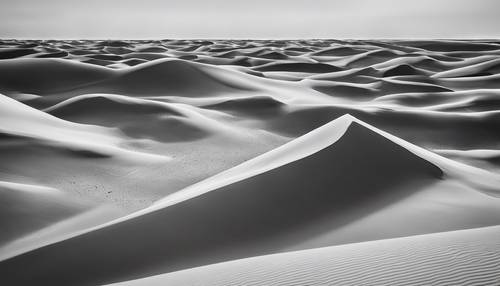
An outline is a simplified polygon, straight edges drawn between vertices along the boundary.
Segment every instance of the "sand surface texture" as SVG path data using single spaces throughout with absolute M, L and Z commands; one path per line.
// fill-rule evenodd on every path
M 255 41 L 243 40 L 68 41 L 1 40 L 0 49 L 0 285 L 210 285 L 500 285 L 500 42 L 484 40 L 465 41 L 354 41 L 326 40 Z

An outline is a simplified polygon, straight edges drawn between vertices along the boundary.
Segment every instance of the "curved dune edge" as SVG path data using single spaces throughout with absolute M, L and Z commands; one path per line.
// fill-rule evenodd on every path
M 121 147 L 126 138 L 119 132 L 115 129 L 107 127 L 75 123 L 70 121 L 66 121 L 21 103 L 0 93 L 0 120 L 2 120 L 2 125 L 0 125 L 0 132 L 4 134 L 35 139 L 41 142 L 45 141 L 52 142 L 54 146 L 58 146 L 62 148 L 68 148 L 76 152 L 89 153 L 104 157 L 116 155 L 124 157 L 137 159 L 139 158 L 154 161 L 165 161 L 171 159 L 167 156 L 151 154 Z
M 260 83 L 266 80 L 242 73 L 223 67 L 171 58 L 154 60 L 131 67 L 116 69 L 76 61 L 57 59 L 43 59 L 19 58 L 0 61 L 0 70 L 7 75 L 0 80 L 0 89 L 7 93 L 29 93 L 47 96 L 59 94 L 118 93 L 124 95 L 138 96 L 171 94 L 169 95 L 198 96 L 202 94 L 209 94 L 258 90 Z
M 67 217 L 75 216 L 88 210 L 90 206 L 67 196 L 61 191 L 51 188 L 41 186 L 15 183 L 4 181 L 0 181 L 0 201 L 2 205 L 0 212 L 0 223 L 2 226 L 2 233 L 0 233 L 0 246 L 16 237 L 30 232 L 31 231 L 41 229 L 47 226 L 60 221 Z M 38 218 L 35 220 L 31 219 L 34 217 Z
M 500 271 L 500 225 L 491 227 L 463 230 L 352 244 L 249 258 L 201 267 L 135 280 L 113 284 L 122 286 L 157 285 L 287 285 L 293 284 L 310 285 L 497 285 L 500 281 L 498 275 Z
M 478 185 L 472 177 L 486 185 L 498 179 L 495 175 L 446 159 L 379 130 L 349 115 L 345 115 L 283 146 L 169 196 L 150 207 L 100 226 L 83 231 L 25 253 L 0 262 L 0 274 L 9 283 L 28 283 L 36 281 L 52 284 L 70 284 L 105 283 L 135 278 L 243 257 L 328 245 L 337 241 L 335 229 L 349 222 L 325 223 L 340 215 L 337 210 L 344 210 L 342 206 L 349 206 L 347 210 L 353 218 L 369 215 L 358 211 L 368 207 L 349 193 L 362 195 L 367 191 L 382 199 L 382 205 L 369 205 L 368 209 L 384 209 L 384 205 L 391 204 L 435 185 L 457 173 Z M 491 207 L 496 199 L 465 187 L 465 193 L 472 193 L 477 204 L 470 209 L 485 207 L 490 210 L 487 219 L 467 218 L 472 224 L 494 225 L 500 222 L 489 217 L 500 217 Z M 346 172 L 352 174 L 357 169 L 362 180 L 351 181 L 341 175 L 347 166 Z M 445 214 L 451 222 L 458 213 Z M 30 274 L 22 277 L 15 275 L 22 270 Z M 318 176 L 312 181 L 305 181 L 302 177 Z M 58 262 L 57 266 L 48 262 L 47 257 Z M 317 184 L 307 193 L 306 185 Z M 65 265 L 62 274 L 59 266 L 63 260 Z M 325 192 L 336 186 L 338 192 Z M 431 232 L 433 228 L 423 228 L 424 233 Z M 354 158 L 354 163 L 350 168 L 348 162 Z M 386 233 L 390 237 L 397 234 Z M 111 245 L 105 241 L 114 241 Z
M 175 193 L 157 202 L 152 206 L 104 224 L 71 235 L 61 240 L 70 239 L 89 232 L 97 231 L 116 224 L 136 218 L 196 197 L 226 185 L 234 183 L 281 166 L 308 156 L 332 144 L 341 137 L 355 118 L 348 115 L 339 118 L 324 126 L 313 131 L 297 139 L 276 149 L 259 156 L 244 163 L 186 188 Z M 11 254 L 6 257 L 2 257 L 2 261 L 17 254 Z

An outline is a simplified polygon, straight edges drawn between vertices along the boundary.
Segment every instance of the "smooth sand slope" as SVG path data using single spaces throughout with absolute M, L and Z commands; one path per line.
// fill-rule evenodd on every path
M 153 41 L 31 40 L 0 40 L 0 203 L 0 285 L 97 285 L 163 274 L 153 280 L 173 284 L 319 284 L 403 284 L 406 276 L 408 284 L 497 285 L 492 276 L 497 266 L 500 181 L 500 42 L 493 40 L 402 40 L 386 41 L 364 40 L 157 40 Z
M 500 227 L 494 227 L 473 229 L 359 243 L 251 258 L 217 264 L 115 284 L 123 286 L 154 285 L 498 285 L 500 281 L 499 249 Z
M 6 182 L 0 182 L 0 186 L 2 207 L 0 215 L 2 229 L 2 233 L 0 237 L 0 243 L 4 243 L 13 237 L 19 236 L 27 232 L 42 228 L 69 216 L 75 215 L 87 209 L 84 204 L 76 202 L 64 197 L 62 193 L 57 190 L 38 186 L 18 184 Z

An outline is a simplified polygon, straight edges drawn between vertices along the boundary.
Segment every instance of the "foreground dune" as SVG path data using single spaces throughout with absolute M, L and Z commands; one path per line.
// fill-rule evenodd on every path
M 500 227 L 494 227 L 473 229 L 367 242 L 257 257 L 206 266 L 120 283 L 114 285 L 228 285 L 403 285 L 497 285 L 499 281 L 498 273 L 500 269 L 498 256 L 499 248 Z
M 500 180 L 495 175 L 455 163 L 386 134 L 350 116 L 346 115 L 276 149 L 171 195 L 148 208 L 112 222 L 1 262 L 2 275 L 10 283 L 81 284 L 101 284 L 125 278 L 140 277 L 243 257 L 351 242 L 473 227 L 479 225 L 494 225 L 499 223 L 498 199 L 469 188 L 464 180 L 473 172 L 475 176 L 482 175 L 481 182 L 491 181 L 491 187 Z M 102 245 L 116 237 L 121 238 L 103 249 Z M 448 204 L 446 208 L 435 206 L 436 202 Z M 410 219 L 414 222 L 412 228 L 406 227 Z M 391 219 L 391 228 L 383 226 Z M 51 259 L 64 265 L 48 263 Z M 30 275 L 19 275 L 26 270 Z M 491 191 L 485 184 L 485 191 Z M 418 212 L 426 208 L 426 213 Z
M 92 285 L 114 283 L 150 285 L 314 284 L 421 285 L 496 285 L 500 207 L 500 152 L 499 71 L 500 42 L 492 41 L 368 41 L 310 40 L 271 41 L 203 40 L 117 41 L 41 41 L 1 40 L 0 49 L 0 201 L 4 206 L 0 212 L 0 285 Z

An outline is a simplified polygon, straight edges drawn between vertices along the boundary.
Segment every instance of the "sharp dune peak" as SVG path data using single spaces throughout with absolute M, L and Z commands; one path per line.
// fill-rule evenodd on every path
M 135 233 L 156 233 L 147 237 L 135 235 L 109 246 L 96 257 L 86 257 L 82 263 L 89 263 L 94 259 L 105 260 L 110 270 L 105 273 L 90 267 L 88 271 L 96 271 L 100 274 L 89 277 L 89 281 L 104 282 L 127 270 L 109 259 L 117 255 L 132 258 L 137 253 L 130 246 L 141 241 L 147 245 L 142 251 L 159 251 L 156 245 L 163 244 L 161 251 L 171 261 L 166 265 L 153 258 L 139 262 L 147 273 L 179 269 L 234 258 L 236 254 L 250 256 L 275 252 L 286 246 L 291 248 L 301 241 L 310 239 L 331 228 L 323 221 L 328 218 L 332 219 L 338 211 L 346 206 L 348 210 L 361 215 L 356 209 L 365 203 L 356 197 L 372 196 L 397 200 L 419 190 L 421 186 L 440 182 L 443 172 L 439 167 L 420 157 L 418 147 L 410 145 L 403 147 L 373 127 L 349 115 L 345 115 L 280 147 L 222 173 L 179 191 L 148 208 L 20 255 L 3 261 L 6 270 L 27 259 L 37 259 L 49 253 L 66 253 L 68 260 L 75 254 L 71 249 L 87 248 L 89 252 L 103 241 L 117 235 L 122 237 Z M 63 280 L 74 283 L 83 276 L 74 272 L 76 266 L 70 266 Z M 356 172 L 364 180 L 351 180 L 342 174 Z M 229 219 L 246 221 L 245 226 L 235 227 Z M 177 233 L 170 231 L 183 226 L 189 225 L 185 232 Z M 210 235 L 210 243 L 201 243 L 201 238 Z M 216 232 L 205 233 L 209 227 L 221 228 Z M 202 255 L 191 251 L 191 247 L 200 248 Z M 214 253 L 208 249 L 223 247 L 222 251 Z M 247 241 L 231 237 L 254 237 Z M 275 239 L 281 237 L 281 246 L 276 245 Z M 261 209 L 257 215 L 252 211 L 257 206 Z M 297 231 L 306 226 L 305 234 Z M 183 241 L 175 250 L 175 242 Z M 157 230 L 156 225 L 161 222 L 162 228 Z M 217 204 L 224 204 L 224 208 L 217 208 Z M 140 271 L 130 276 L 143 275 Z M 231 236 L 221 235 L 229 231 Z M 311 189 L 306 185 L 315 185 Z

